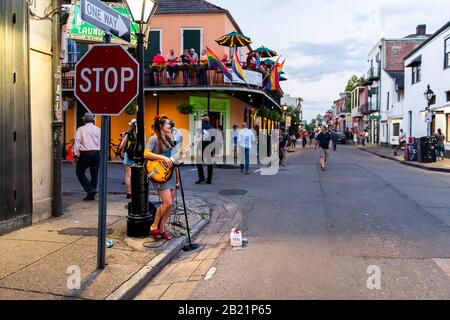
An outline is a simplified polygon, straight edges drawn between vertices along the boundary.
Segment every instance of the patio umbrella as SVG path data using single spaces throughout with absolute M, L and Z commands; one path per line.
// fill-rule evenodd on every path
M 232 32 L 232 33 L 227 34 L 216 40 L 215 40 L 219 45 L 228 47 L 232 48 L 237 47 L 244 47 L 250 45 L 252 42 L 250 38 L 240 33 L 236 32 Z
M 278 54 L 278 53 L 263 46 L 255 50 L 254 51 L 259 53 L 260 57 L 263 58 L 271 58 L 279 55 Z
M 273 64 L 274 66 L 275 63 L 276 62 L 270 59 L 266 59 L 262 62 L 265 64 Z

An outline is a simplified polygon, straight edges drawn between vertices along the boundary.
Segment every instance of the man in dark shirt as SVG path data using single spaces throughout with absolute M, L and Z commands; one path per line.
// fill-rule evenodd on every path
M 322 126 L 321 131 L 321 132 L 317 137 L 316 141 L 315 150 L 317 150 L 318 145 L 319 147 L 321 171 L 326 171 L 326 164 L 328 160 L 329 154 L 329 150 L 331 147 L 332 142 L 332 138 L 330 132 L 325 129 L 327 128 L 323 127 Z
M 199 179 L 195 184 L 212 184 L 213 168 L 213 154 L 205 154 L 205 150 L 213 143 L 215 143 L 215 139 L 216 131 L 210 124 L 210 120 L 208 116 L 203 116 L 202 119 L 202 155 L 201 160 L 202 162 L 197 164 L 198 174 Z M 203 164 L 206 164 L 208 173 L 207 179 L 205 181 L 205 175 L 203 169 Z

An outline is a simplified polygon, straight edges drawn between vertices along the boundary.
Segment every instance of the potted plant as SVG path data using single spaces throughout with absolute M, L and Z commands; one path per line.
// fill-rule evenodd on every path
M 137 107 L 138 107 L 136 102 L 134 100 L 133 102 L 129 104 L 127 108 L 125 109 L 125 113 L 129 115 L 133 115 L 137 113 Z
M 177 105 L 177 107 L 178 111 L 182 114 L 188 115 L 189 114 L 193 114 L 195 106 L 187 102 L 183 102 Z

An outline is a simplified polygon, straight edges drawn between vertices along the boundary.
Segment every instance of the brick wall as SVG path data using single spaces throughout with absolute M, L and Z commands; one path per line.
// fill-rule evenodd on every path
M 410 40 L 406 41 L 386 41 L 386 64 L 385 71 L 404 71 L 404 58 L 408 55 L 424 41 L 422 40 Z

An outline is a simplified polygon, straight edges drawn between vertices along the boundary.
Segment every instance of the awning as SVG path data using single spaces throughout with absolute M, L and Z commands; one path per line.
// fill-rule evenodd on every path
M 411 67 L 415 67 L 419 65 L 421 65 L 422 61 L 422 55 L 419 56 L 413 60 L 410 64 L 406 65 L 407 68 Z

